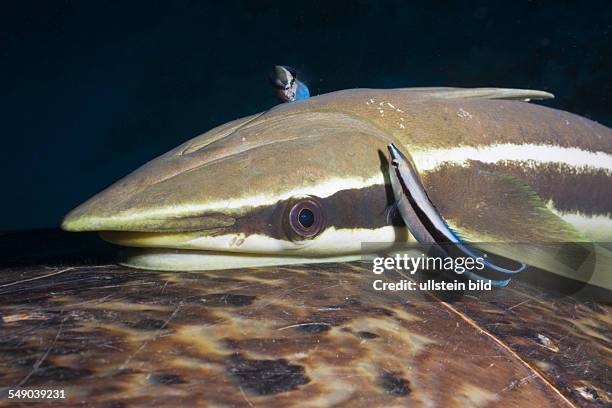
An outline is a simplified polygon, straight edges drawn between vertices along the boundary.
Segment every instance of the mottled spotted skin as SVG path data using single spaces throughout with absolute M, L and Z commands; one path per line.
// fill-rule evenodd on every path
M 241 407 L 282 406 L 319 407 L 334 405 L 350 407 L 457 406 L 521 407 L 606 406 L 612 402 L 610 376 L 612 356 L 610 307 L 565 297 L 555 297 L 525 283 L 513 282 L 508 289 L 497 291 L 480 300 L 475 292 L 450 305 L 428 294 L 375 292 L 370 289 L 373 276 L 365 263 L 353 263 L 249 269 L 202 273 L 168 273 L 134 270 L 112 265 L 92 267 L 6 267 L 0 276 L 0 392 L 15 386 L 66 388 L 69 400 L 56 405 L 114 407 L 189 406 Z M 0 406 L 20 406 L 1 397 Z

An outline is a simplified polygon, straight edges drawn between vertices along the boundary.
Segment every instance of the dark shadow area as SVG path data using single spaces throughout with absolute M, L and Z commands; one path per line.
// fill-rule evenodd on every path
M 114 263 L 117 251 L 117 247 L 107 243 L 98 237 L 97 233 L 70 233 L 55 229 L 42 229 L 38 230 L 10 232 L 0 234 L 0 268 L 35 265 L 95 265 Z

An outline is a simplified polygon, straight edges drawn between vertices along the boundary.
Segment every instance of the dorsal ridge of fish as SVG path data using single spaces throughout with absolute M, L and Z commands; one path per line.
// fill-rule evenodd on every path
M 539 90 L 504 88 L 464 88 L 442 87 L 425 87 L 421 88 L 404 88 L 403 90 L 411 92 L 417 92 L 426 94 L 432 97 L 448 99 L 494 99 L 517 100 L 525 101 L 553 99 L 555 96 L 551 93 Z

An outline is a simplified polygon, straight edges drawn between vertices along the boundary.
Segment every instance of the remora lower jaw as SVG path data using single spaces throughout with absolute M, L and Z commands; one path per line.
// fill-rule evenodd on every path
M 297 264 L 336 262 L 348 262 L 360 259 L 361 255 L 357 254 L 322 257 L 263 256 L 259 255 L 235 253 L 221 253 L 201 251 L 176 250 L 157 248 L 140 248 L 136 250 L 128 248 L 121 263 L 126 266 L 141 269 L 168 271 L 202 271 L 275 266 Z
M 151 248 L 186 251 L 200 251 L 204 253 L 222 253 L 228 256 L 232 254 L 275 256 L 326 257 L 341 254 L 357 254 L 362 252 L 362 242 L 383 242 L 392 243 L 399 239 L 404 240 L 410 239 L 405 228 L 388 225 L 375 228 L 358 228 L 338 229 L 331 227 L 326 229 L 314 239 L 293 241 L 287 238 L 269 236 L 263 233 L 248 234 L 240 232 L 230 232 L 223 229 L 207 231 L 176 233 L 109 232 L 100 232 L 101 237 L 107 241 L 124 247 Z
M 326 230 L 315 241 L 292 242 L 259 234 L 246 236 L 242 234 L 229 234 L 214 236 L 203 236 L 199 233 L 168 234 L 158 233 L 101 232 L 101 236 L 106 240 L 123 246 L 134 247 L 124 249 L 120 263 L 130 267 L 168 271 L 187 270 L 199 271 L 298 264 L 354 261 L 362 258 L 364 254 L 360 242 L 365 241 L 379 240 L 390 245 L 399 238 L 404 240 L 408 239 L 405 229 L 391 226 L 385 226 L 375 229 L 336 230 L 332 228 Z

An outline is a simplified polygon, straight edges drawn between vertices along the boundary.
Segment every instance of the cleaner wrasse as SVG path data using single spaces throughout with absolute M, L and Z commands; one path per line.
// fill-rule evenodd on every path
M 389 175 L 395 199 L 395 205 L 412 235 L 419 243 L 429 245 L 428 250 L 429 255 L 444 258 L 472 258 L 475 262 L 478 258 L 481 264 L 479 268 L 486 276 L 473 270 L 454 271 L 460 274 L 465 273 L 470 279 L 490 281 L 497 286 L 506 286 L 510 281 L 510 276 L 523 271 L 528 266 L 522 263 L 512 270 L 498 265 L 486 258 L 485 254 L 465 242 L 448 226 L 443 217 L 429 198 L 426 191 L 421 182 L 417 171 L 412 163 L 393 143 L 388 146 L 390 157 Z
M 99 231 L 103 239 L 119 245 L 138 248 L 123 262 L 132 267 L 165 270 L 206 270 L 256 266 L 354 260 L 361 258 L 363 242 L 418 242 L 400 217 L 388 217 L 388 208 L 396 202 L 389 175 L 388 145 L 392 143 L 409 159 L 427 195 L 446 224 L 466 243 L 599 243 L 612 241 L 612 131 L 604 126 L 570 113 L 525 102 L 531 99 L 547 99 L 553 95 L 540 91 L 488 88 L 413 88 L 388 90 L 355 89 L 335 92 L 276 106 L 266 112 L 229 122 L 193 139 L 150 162 L 70 212 L 61 226 L 68 231 Z M 559 267 L 544 249 L 528 251 L 508 245 L 499 256 L 573 278 L 572 272 Z M 587 279 L 593 284 L 612 289 L 610 247 L 597 245 L 597 271 Z
M 298 73 L 294 68 L 278 65 L 273 67 L 273 69 L 270 75 L 270 82 L 274 89 L 277 97 L 281 102 L 291 102 L 308 98 L 311 96 L 307 85 L 298 79 Z

